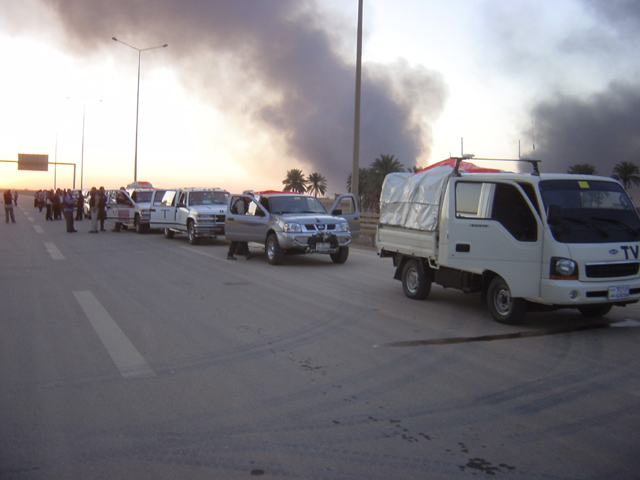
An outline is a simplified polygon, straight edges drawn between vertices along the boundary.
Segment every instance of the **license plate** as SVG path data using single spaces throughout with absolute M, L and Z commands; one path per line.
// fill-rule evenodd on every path
M 316 250 L 320 252 L 324 252 L 329 251 L 331 247 L 330 243 L 326 243 L 325 242 L 321 243 L 317 243 L 316 246 Z
M 622 286 L 613 286 L 609 287 L 608 294 L 608 299 L 611 300 L 625 299 L 629 297 L 629 286 L 624 285 Z

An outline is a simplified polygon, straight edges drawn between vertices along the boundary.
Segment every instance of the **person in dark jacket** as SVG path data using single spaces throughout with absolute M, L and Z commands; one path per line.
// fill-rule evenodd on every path
M 66 229 L 67 233 L 73 233 L 78 231 L 74 227 L 74 213 L 76 206 L 76 202 L 72 195 L 71 190 L 67 189 L 65 192 L 63 199 L 63 212 L 66 224 Z
M 7 223 L 9 223 L 10 218 L 12 223 L 16 223 L 15 216 L 14 217 L 13 199 L 10 188 L 4 192 L 4 205 L 6 220 Z

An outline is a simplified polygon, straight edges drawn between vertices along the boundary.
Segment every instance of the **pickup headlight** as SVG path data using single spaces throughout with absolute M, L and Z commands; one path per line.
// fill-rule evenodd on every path
M 340 232 L 350 231 L 350 228 L 348 222 L 342 222 L 338 224 L 336 230 Z
M 298 223 L 285 223 L 283 227 L 283 231 L 289 233 L 298 233 L 302 232 L 302 226 Z
M 556 257 L 552 257 L 550 265 L 550 278 L 560 280 L 578 280 L 578 268 L 576 262 L 570 259 Z

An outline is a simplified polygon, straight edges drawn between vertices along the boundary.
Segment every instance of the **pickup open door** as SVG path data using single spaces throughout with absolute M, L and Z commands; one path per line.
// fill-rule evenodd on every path
M 154 192 L 150 208 L 150 228 L 163 229 L 170 227 L 174 224 L 176 207 L 176 190 L 159 190 Z
M 126 191 L 122 190 L 110 190 L 106 192 L 106 220 L 110 222 L 115 222 L 125 224 L 133 223 L 134 217 L 134 202 Z
M 228 207 L 225 220 L 225 238 L 230 241 L 240 241 L 264 243 L 269 224 L 269 213 L 253 196 L 247 195 L 231 195 L 229 201 Z
M 350 228 L 352 239 L 357 239 L 360 234 L 360 229 L 361 221 L 358 207 L 356 199 L 353 194 L 342 194 L 337 197 L 329 212 L 330 214 L 344 218 L 348 221 Z

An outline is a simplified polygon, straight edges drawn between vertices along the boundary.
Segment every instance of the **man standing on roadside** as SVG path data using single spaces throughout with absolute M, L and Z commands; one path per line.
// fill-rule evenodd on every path
M 6 218 L 6 223 L 10 223 L 9 222 L 10 217 L 12 223 L 16 223 L 14 214 L 13 201 L 13 197 L 9 188 L 8 190 L 4 192 L 4 206 Z
M 88 233 L 98 233 L 98 216 L 99 208 L 98 204 L 99 200 L 99 196 L 96 187 L 92 187 L 90 193 L 90 198 L 89 202 L 91 218 L 91 228 Z
M 63 214 L 65 218 L 66 224 L 66 229 L 67 233 L 72 233 L 78 231 L 74 229 L 74 214 L 76 203 L 72 195 L 71 190 L 67 189 L 64 196 L 63 201 Z

